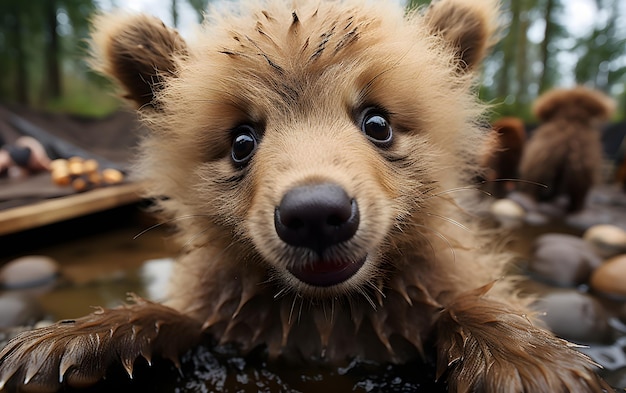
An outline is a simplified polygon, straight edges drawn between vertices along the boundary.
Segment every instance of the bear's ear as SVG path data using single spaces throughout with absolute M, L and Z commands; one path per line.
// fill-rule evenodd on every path
M 174 30 L 167 27 L 158 19 L 144 15 L 131 15 L 115 13 L 98 15 L 93 19 L 92 38 L 92 57 L 90 63 L 95 70 L 115 80 L 124 89 L 124 97 L 132 101 L 138 108 L 147 109 L 158 109 L 158 103 L 154 100 L 156 92 L 161 89 L 164 79 L 176 75 L 176 59 L 186 55 L 186 44 L 180 35 Z
M 454 47 L 458 61 L 458 67 L 461 72 L 472 71 L 484 58 L 488 49 L 495 43 L 496 33 L 500 28 L 498 20 L 500 4 L 498 0 L 441 0 L 432 2 L 425 12 L 425 19 L 433 34 L 440 35 Z
M 615 100 L 598 90 L 594 90 L 583 86 L 577 86 L 572 88 L 553 89 L 539 96 L 533 105 L 533 112 L 536 117 L 543 122 L 547 122 L 557 116 L 565 117 L 569 119 L 578 120 L 582 119 L 585 120 L 591 119 L 601 121 L 608 120 L 612 115 L 616 106 Z

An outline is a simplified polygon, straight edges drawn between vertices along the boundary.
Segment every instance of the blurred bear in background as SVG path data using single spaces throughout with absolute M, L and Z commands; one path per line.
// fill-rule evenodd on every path
M 569 89 L 555 89 L 544 94 L 538 98 L 533 107 L 534 114 L 540 121 L 540 125 L 534 132 L 525 147 L 520 166 L 520 176 L 525 182 L 519 184 L 519 190 L 532 196 L 538 201 L 551 202 L 562 196 L 567 197 L 567 211 L 572 213 L 583 209 L 589 189 L 600 181 L 602 163 L 601 124 L 609 118 L 613 112 L 615 105 L 613 100 L 601 92 L 580 86 Z
M 486 151 L 483 156 L 481 164 L 484 169 L 482 180 L 485 182 L 484 186 L 485 190 L 497 197 L 503 197 L 515 188 L 516 184 L 515 180 L 519 178 L 518 169 L 526 139 L 526 131 L 524 122 L 520 119 L 515 117 L 503 117 L 493 122 L 491 137 L 488 141 Z

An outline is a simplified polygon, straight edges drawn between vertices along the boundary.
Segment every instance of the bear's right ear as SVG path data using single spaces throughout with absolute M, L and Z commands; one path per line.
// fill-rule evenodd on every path
M 488 49 L 495 43 L 500 26 L 500 22 L 498 21 L 500 6 L 499 0 L 438 0 L 432 2 L 425 12 L 426 23 L 432 33 L 443 37 L 452 47 L 456 55 L 458 68 L 462 73 L 474 70 L 483 59 Z
M 164 79 L 176 75 L 176 59 L 186 55 L 187 51 L 185 42 L 176 31 L 167 27 L 158 19 L 144 15 L 131 15 L 113 13 L 97 15 L 93 20 L 92 37 L 92 57 L 90 64 L 95 70 L 115 80 L 125 91 L 124 97 L 134 102 L 138 109 L 158 109 L 158 103 L 154 100 L 156 92 L 161 89 Z

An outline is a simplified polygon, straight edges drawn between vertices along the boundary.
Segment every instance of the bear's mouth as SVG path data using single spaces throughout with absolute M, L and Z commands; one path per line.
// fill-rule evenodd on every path
M 323 287 L 327 287 L 339 284 L 347 280 L 355 274 L 364 265 L 367 256 L 357 260 L 337 260 L 331 259 L 327 260 L 323 259 L 296 266 L 288 267 L 287 270 L 301 281 L 312 286 Z

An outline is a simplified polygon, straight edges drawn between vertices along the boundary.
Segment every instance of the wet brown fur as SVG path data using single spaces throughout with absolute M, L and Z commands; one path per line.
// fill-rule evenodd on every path
M 614 102 L 601 92 L 580 86 L 570 89 L 556 89 L 548 92 L 538 98 L 534 105 L 534 114 L 541 122 L 528 142 L 520 164 L 520 175 L 522 179 L 545 185 L 545 188 L 530 184 L 521 184 L 521 190 L 533 196 L 538 200 L 550 201 L 560 196 L 567 196 L 569 200 L 568 211 L 575 212 L 584 208 L 587 195 L 592 186 L 601 180 L 602 153 L 600 124 L 611 116 L 615 106 Z
M 422 12 L 408 13 L 385 2 L 342 1 L 292 2 L 249 2 L 237 13 L 213 13 L 195 41 L 182 45 L 178 35 L 147 16 L 104 16 L 95 21 L 96 67 L 117 80 L 153 132 L 143 142 L 137 170 L 149 182 L 148 196 L 159 199 L 159 213 L 176 224 L 183 251 L 173 273 L 167 310 L 178 310 L 180 318 L 145 300 L 39 331 L 36 343 L 26 335 L 17 337 L 0 355 L 0 384 L 23 380 L 49 391 L 59 387 L 55 365 L 62 361 L 66 381 L 97 379 L 104 372 L 88 366 L 100 359 L 107 365 L 117 345 L 125 345 L 119 357 L 131 375 L 134 359 L 160 354 L 173 359 L 188 348 L 194 329 L 213 335 L 222 343 L 237 343 L 243 352 L 264 344 L 272 357 L 341 364 L 356 356 L 379 361 L 401 362 L 425 353 L 424 345 L 434 339 L 440 377 L 446 377 L 451 391 L 600 392 L 603 384 L 593 372 L 590 360 L 534 323 L 526 300 L 517 296 L 511 279 L 503 278 L 507 255 L 501 253 L 492 235 L 481 230 L 468 212 L 466 180 L 475 175 L 476 147 L 484 143 L 484 132 L 477 125 L 484 109 L 472 93 L 474 74 L 497 29 L 497 1 L 444 0 Z M 354 261 L 366 254 L 366 263 L 352 278 L 331 287 L 316 287 L 300 281 L 286 269 L 294 264 L 311 263 L 311 252 L 282 243 L 274 228 L 274 212 L 284 194 L 293 187 L 321 183 L 338 184 L 357 202 L 362 216 L 356 235 L 328 252 Z M 378 148 L 360 131 L 359 120 L 366 107 L 383 107 L 393 127 L 394 141 L 389 148 Z M 242 123 L 255 125 L 262 137 L 249 165 L 239 169 L 231 161 L 232 129 Z M 158 337 L 186 336 L 186 342 L 158 341 Z M 132 340 L 114 337 L 107 332 L 132 332 Z M 62 356 L 69 339 L 79 351 Z M 153 47 L 145 43 L 152 37 L 165 41 Z M 53 362 L 38 373 L 38 362 Z
M 526 139 L 526 131 L 524 123 L 521 118 L 511 117 L 503 117 L 493 122 L 492 127 L 492 132 L 487 142 L 486 152 L 482 156 L 481 165 L 484 169 L 484 174 L 485 188 L 498 197 L 502 197 L 515 188 L 516 184 L 515 179 L 519 178 L 518 169 Z

